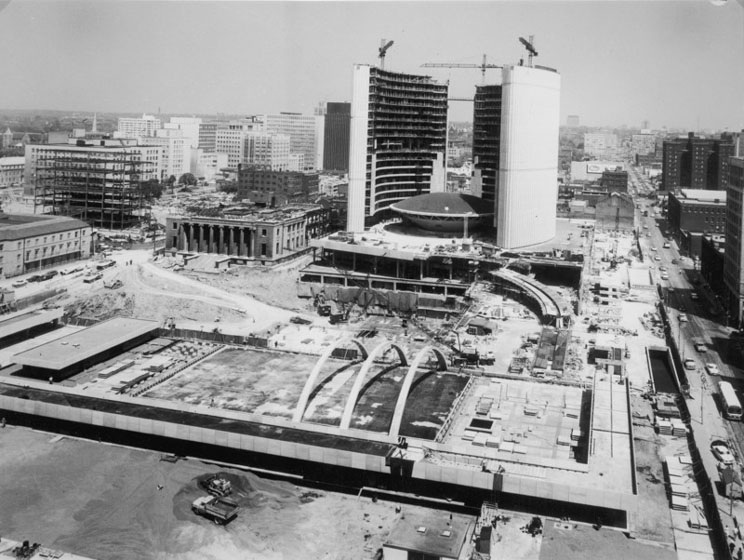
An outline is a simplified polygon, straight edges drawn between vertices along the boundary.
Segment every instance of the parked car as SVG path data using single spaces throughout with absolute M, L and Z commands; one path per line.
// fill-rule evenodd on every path
M 696 368 L 696 364 L 695 360 L 689 358 L 685 360 L 684 361 L 684 368 L 688 370 L 693 370 Z
M 680 322 L 687 322 L 688 320 L 688 318 L 686 314 L 685 313 L 681 313 L 678 318 Z
M 103 278 L 103 274 L 99 272 L 95 274 L 87 276 L 83 279 L 83 282 L 88 283 L 92 283 L 102 278 Z
M 699 296 L 697 292 L 692 292 L 690 296 L 693 301 L 697 301 L 699 298 Z
M 56 270 L 50 270 L 40 275 L 41 277 L 41 281 L 44 281 L 49 280 L 53 278 L 59 274 Z
M 702 352 L 707 352 L 707 348 L 705 344 L 699 342 L 694 345 L 696 351 L 699 352 L 704 353 Z
M 12 287 L 17 288 L 27 285 L 28 282 L 27 281 L 23 279 L 18 279 L 20 280 L 17 280 L 12 283 Z
M 27 282 L 38 282 L 42 281 L 43 278 L 42 275 L 35 274 L 27 278 Z
M 84 270 L 84 268 L 81 264 L 77 266 L 71 267 L 64 269 L 60 271 L 60 274 L 65 275 L 72 274 Z
M 669 280 L 669 275 L 666 273 L 662 273 L 660 277 L 661 277 L 662 280 Z
M 710 446 L 714 456 L 721 462 L 725 465 L 734 465 L 735 459 L 733 455 L 730 451 L 727 445 L 721 443 Z
M 659 270 L 662 272 L 667 272 L 667 267 L 663 265 L 661 265 L 660 267 L 659 265 Z
M 717 365 L 713 363 L 706 363 L 705 365 L 705 369 L 708 374 L 713 375 L 719 375 L 720 371 Z

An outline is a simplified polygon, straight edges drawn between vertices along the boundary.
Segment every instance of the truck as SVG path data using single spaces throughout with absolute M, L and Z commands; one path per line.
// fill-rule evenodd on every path
M 196 514 L 211 520 L 216 524 L 227 524 L 237 516 L 240 510 L 240 506 L 233 500 L 223 497 L 207 495 L 198 498 L 192 502 L 192 511 Z
M 199 483 L 211 494 L 215 496 L 222 497 L 229 496 L 232 492 L 232 487 L 230 481 L 218 475 L 213 475 L 203 480 Z

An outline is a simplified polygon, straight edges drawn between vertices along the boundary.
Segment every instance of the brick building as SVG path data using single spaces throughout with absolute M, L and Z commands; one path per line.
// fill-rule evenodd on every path
M 681 252 L 686 253 L 690 256 L 699 256 L 701 251 L 702 235 L 707 234 L 724 234 L 726 218 L 726 205 L 727 193 L 723 191 L 716 191 L 696 189 L 683 189 L 668 194 L 668 220 L 670 228 L 678 241 Z
M 735 145 L 732 137 L 727 136 L 720 139 L 710 139 L 698 137 L 690 132 L 687 138 L 678 138 L 665 141 L 663 145 L 663 165 L 661 190 L 671 191 L 680 188 L 684 188 L 708 190 L 720 190 L 725 189 L 728 181 L 728 164 L 729 157 L 735 155 Z
M 238 182 L 237 199 L 246 200 L 259 204 L 271 206 L 282 206 L 294 201 L 306 201 L 309 196 L 319 194 L 319 174 L 315 172 L 275 171 L 257 166 L 240 166 L 238 173 Z

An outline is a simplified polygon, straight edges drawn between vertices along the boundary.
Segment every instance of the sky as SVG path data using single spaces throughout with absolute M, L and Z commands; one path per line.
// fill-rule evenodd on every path
M 319 103 L 350 100 L 353 63 L 375 64 L 381 38 L 395 41 L 385 57 L 387 70 L 427 74 L 450 82 L 451 97 L 471 97 L 482 76 L 479 69 L 420 68 L 424 62 L 480 63 L 484 53 L 492 64 L 517 63 L 527 55 L 518 38 L 532 35 L 539 55 L 534 62 L 557 69 L 561 75 L 561 123 L 570 115 L 579 115 L 583 126 L 638 126 L 647 119 L 653 128 L 714 129 L 742 130 L 744 121 L 744 6 L 732 0 L 717 6 L 710 0 L 646 1 L 640 2 L 604 0 L 564 2 L 556 0 L 452 2 L 258 2 L 103 0 L 0 0 L 0 108 L 112 112 L 202 114 L 250 114 L 295 111 L 310 114 Z M 472 120 L 472 104 L 452 101 L 450 120 Z M 498 82 L 499 72 L 491 69 L 486 76 L 488 84 Z

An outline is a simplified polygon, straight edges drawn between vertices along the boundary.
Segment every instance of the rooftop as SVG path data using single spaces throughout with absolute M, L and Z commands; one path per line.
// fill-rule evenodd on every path
M 694 202 L 715 203 L 726 204 L 727 192 L 723 190 L 687 189 L 681 189 L 680 192 L 681 197 L 676 197 L 679 198 L 684 199 L 684 202 Z
M 78 219 L 61 216 L 6 214 L 0 213 L 0 241 L 7 241 L 18 240 L 30 237 L 68 231 L 73 229 L 88 228 L 88 224 Z
M 457 193 L 430 193 L 409 198 L 392 205 L 393 210 L 406 214 L 413 214 L 433 216 L 463 216 L 477 214 L 494 214 L 493 203 L 472 195 Z
M 25 164 L 25 156 L 12 156 L 8 157 L 0 157 L 0 166 L 21 165 Z
M 400 516 L 383 546 L 421 553 L 435 557 L 458 558 L 461 550 L 475 521 L 473 517 L 460 514 L 449 514 L 443 511 L 433 510 L 425 513 L 405 511 Z
M 30 349 L 15 356 L 16 363 L 27 366 L 42 368 L 59 371 L 99 354 L 116 346 L 157 329 L 159 324 L 154 321 L 125 318 L 113 318 L 93 326 L 53 341 Z

